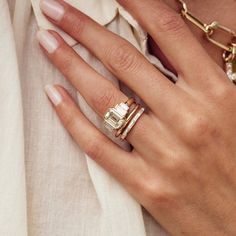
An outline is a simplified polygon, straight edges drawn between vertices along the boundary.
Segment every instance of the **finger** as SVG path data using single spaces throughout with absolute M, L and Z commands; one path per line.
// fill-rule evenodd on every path
M 182 95 L 182 91 L 175 86 L 168 80 L 152 65 L 129 43 L 125 40 L 110 32 L 79 11 L 70 6 L 63 1 L 58 0 L 52 9 L 60 8 L 62 12 L 59 19 L 57 15 L 48 10 L 52 8 L 48 3 L 42 2 L 41 7 L 45 14 L 49 16 L 51 21 L 76 39 L 86 47 L 94 54 L 120 79 L 124 82 L 144 100 L 149 107 L 161 115 L 166 113 L 167 108 L 171 113 L 177 105 L 177 101 L 176 97 L 180 97 Z
M 106 79 L 94 69 L 90 66 L 70 47 L 65 42 L 57 33 L 52 31 L 49 32 L 42 30 L 37 33 L 37 37 L 39 41 L 41 46 L 46 49 L 45 53 L 52 62 L 60 71 L 74 86 L 81 94 L 93 109 L 102 117 L 103 117 L 108 108 L 116 104 L 128 100 L 127 96 L 115 87 L 112 82 Z M 45 38 L 49 38 L 50 36 L 50 40 L 54 40 L 56 44 L 56 48 L 51 52 L 45 44 Z
M 99 131 L 82 113 L 69 95 L 64 88 L 58 86 L 52 86 L 50 85 L 45 87 L 45 90 L 49 98 L 53 104 L 56 111 L 61 121 L 65 127 L 72 137 L 84 152 L 91 158 L 95 161 L 116 178 L 122 183 L 127 185 L 130 184 L 134 184 L 137 176 L 136 171 L 139 170 L 139 164 L 140 162 L 138 157 L 134 158 L 130 152 L 127 152 L 114 143 Z
M 75 87 L 94 111 L 103 118 L 108 108 L 113 107 L 117 104 L 127 101 L 128 97 L 116 88 L 114 84 L 106 79 L 86 63 L 72 48 L 67 45 L 64 41 L 57 33 L 50 31 L 39 31 L 37 35 L 39 41 L 43 48 L 45 48 L 45 52 L 48 57 L 52 62 L 65 76 Z M 146 135 L 141 135 L 142 131 L 150 127 L 151 123 L 149 116 L 147 114 L 143 114 L 142 118 L 140 120 L 132 130 L 127 138 L 130 143 L 137 148 L 141 148 Z
M 180 14 L 177 13 L 169 7 L 162 1 L 158 0 L 118 0 L 118 2 L 124 6 L 140 23 L 149 33 L 164 53 L 179 75 L 191 84 L 202 86 L 202 85 L 215 84 L 216 81 L 206 80 L 205 76 L 209 70 L 209 74 L 214 74 L 215 72 L 216 65 L 193 35 L 183 20 Z M 192 73 L 195 71 L 199 73 Z

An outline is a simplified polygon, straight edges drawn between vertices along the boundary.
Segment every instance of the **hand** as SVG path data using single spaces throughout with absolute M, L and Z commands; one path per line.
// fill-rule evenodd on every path
M 182 18 L 161 1 L 147 0 L 119 0 L 120 3 L 132 13 L 149 33 L 162 50 L 180 77 L 176 84 L 172 83 L 154 67 L 131 45 L 127 41 L 108 31 L 80 12 L 61 0 L 54 1 L 44 0 L 41 5 L 44 12 L 52 22 L 76 39 L 100 59 L 109 70 L 140 96 L 151 110 L 142 116 L 127 138 L 127 140 L 134 148 L 132 152 L 127 152 L 115 144 L 92 125 L 81 112 L 67 92 L 60 86 L 50 86 L 45 89 L 64 125 L 78 144 L 88 155 L 122 183 L 125 187 L 153 216 L 165 229 L 173 235 L 236 235 L 236 108 L 236 91 L 234 85 L 229 81 L 224 72 L 208 55 L 186 26 Z M 46 54 L 54 64 L 77 89 L 83 96 L 91 107 L 102 117 L 108 108 L 128 99 L 125 95 L 83 61 L 63 40 L 56 32 L 44 32 L 38 32 L 38 38 Z
M 234 0 L 223 1 L 221 0 L 200 0 L 196 1 L 190 0 L 185 0 L 189 9 L 195 15 L 200 19 L 207 23 L 212 23 L 215 19 L 223 25 L 231 29 L 235 29 L 236 25 L 236 13 L 235 15 L 236 8 L 236 4 Z M 212 44 L 203 36 L 203 32 L 197 27 L 191 23 L 187 21 L 185 21 L 188 26 L 198 40 L 208 53 L 214 60 L 218 64 L 222 67 L 224 63 L 221 56 L 222 54 L 222 49 L 219 48 Z M 166 60 L 165 56 L 163 54 L 156 43 L 150 38 L 149 45 L 150 43 L 150 51 L 160 59 L 161 59 L 163 64 L 169 69 L 174 71 Z M 164 0 L 164 2 L 170 6 L 173 10 L 180 12 L 180 3 L 176 0 Z M 219 36 L 216 36 L 223 44 L 228 45 L 230 38 L 228 34 L 221 33 Z

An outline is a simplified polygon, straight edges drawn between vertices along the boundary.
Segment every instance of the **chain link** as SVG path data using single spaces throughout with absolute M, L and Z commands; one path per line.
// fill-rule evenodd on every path
M 220 48 L 224 50 L 223 57 L 224 61 L 226 62 L 230 62 L 234 60 L 236 56 L 236 44 L 233 39 L 236 39 L 236 32 L 220 24 L 216 21 L 211 22 L 213 23 L 207 24 L 205 23 L 198 18 L 193 15 L 188 9 L 187 4 L 182 0 L 177 0 L 181 5 L 181 15 L 200 29 L 205 33 L 206 37 L 211 43 Z M 231 37 L 231 41 L 230 43 L 226 45 L 219 41 L 213 38 L 217 30 L 229 34 Z

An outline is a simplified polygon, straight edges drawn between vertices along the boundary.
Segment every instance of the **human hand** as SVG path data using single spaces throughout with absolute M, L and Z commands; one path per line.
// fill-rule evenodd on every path
M 236 4 L 234 0 L 223 1 L 221 0 L 200 0 L 196 1 L 190 0 L 185 0 L 189 10 L 196 16 L 204 22 L 209 24 L 216 20 L 222 25 L 226 26 L 231 29 L 235 29 L 236 25 L 236 13 L 235 15 L 236 8 Z M 224 62 L 221 57 L 222 53 L 222 49 L 216 46 L 211 43 L 204 37 L 204 33 L 195 25 L 188 21 L 184 21 L 188 26 L 200 43 L 211 57 L 218 65 L 223 66 Z M 149 36 L 149 51 L 160 59 L 165 66 L 166 67 L 174 72 L 174 70 L 168 62 L 156 43 Z M 218 38 L 222 44 L 227 45 L 231 39 L 227 33 L 220 32 L 222 33 L 213 37 Z M 162 0 L 167 4 L 176 11 L 180 12 L 180 8 L 181 4 L 176 0 Z
M 235 87 L 228 79 L 224 72 L 208 55 L 186 26 L 181 17 L 160 1 L 148 0 L 119 0 L 139 21 L 160 47 L 178 74 L 179 80 L 175 85 L 171 82 L 152 65 L 131 45 L 125 40 L 110 32 L 96 23 L 79 11 L 73 8 L 61 0 L 44 0 L 41 5 L 44 12 L 52 22 L 69 34 L 91 51 L 114 74 L 141 97 L 150 109 L 139 120 L 126 139 L 134 148 L 131 153 L 123 150 L 94 127 L 82 113 L 62 86 L 50 86 L 45 89 L 64 125 L 81 148 L 93 159 L 117 179 L 153 216 L 165 229 L 173 235 L 236 235 L 236 134 L 236 98 Z M 63 40 L 56 32 L 51 32 L 40 31 L 37 36 L 46 54 L 52 62 L 78 90 L 89 104 L 102 118 L 108 108 L 128 99 L 124 94 L 82 60 Z

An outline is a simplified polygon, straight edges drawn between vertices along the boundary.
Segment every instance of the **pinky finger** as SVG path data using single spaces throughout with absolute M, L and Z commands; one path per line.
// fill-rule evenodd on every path
M 62 87 L 58 85 L 54 86 L 49 85 L 45 87 L 45 91 L 52 103 L 60 119 L 65 127 L 71 135 L 76 142 L 85 153 L 121 182 L 125 185 L 135 185 L 137 174 L 134 173 L 138 171 L 138 166 L 139 161 L 133 156 L 131 152 L 128 152 L 119 147 L 118 145 L 113 142 L 101 132 L 90 122 L 80 110 L 76 104 L 66 90 Z

